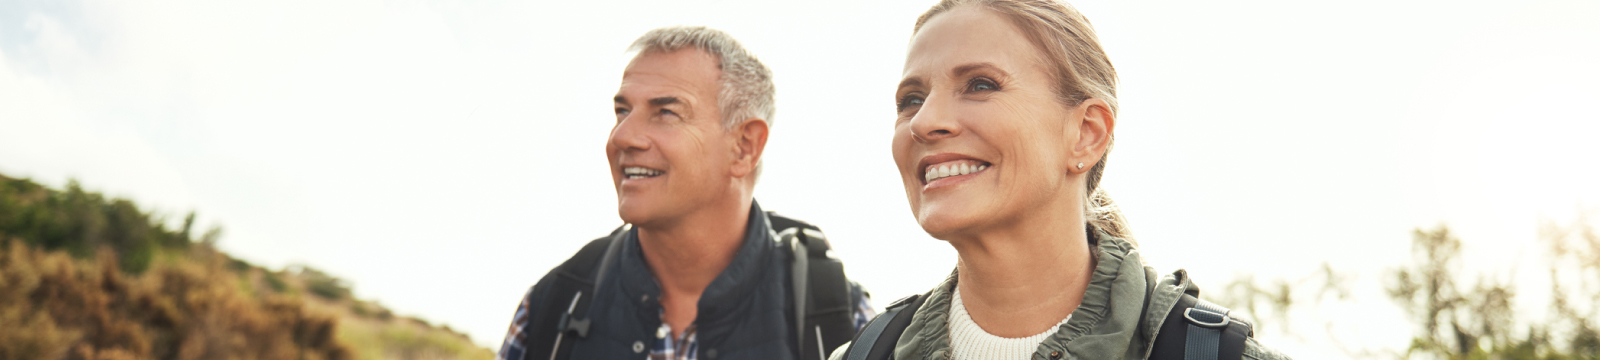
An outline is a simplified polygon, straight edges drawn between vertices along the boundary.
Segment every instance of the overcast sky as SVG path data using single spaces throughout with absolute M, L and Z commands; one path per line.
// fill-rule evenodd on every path
M 357 295 L 465 331 L 478 343 L 496 347 L 519 297 L 540 276 L 583 244 L 620 224 L 602 145 L 614 120 L 610 108 L 630 41 L 651 28 L 673 25 L 709 25 L 735 35 L 775 72 L 779 106 L 756 198 L 766 207 L 824 227 L 852 277 L 869 287 L 879 305 L 933 287 L 954 265 L 954 250 L 923 233 L 911 217 L 889 150 L 893 99 L 913 21 L 932 1 L 678 1 L 460 2 L 400 1 L 194 1 L 0 0 L 0 172 L 58 187 L 75 178 L 87 188 L 131 199 L 176 221 L 189 211 L 226 229 L 220 246 L 236 256 L 273 267 L 303 262 L 353 281 Z M 1380 275 L 1408 260 L 1411 229 L 1448 223 L 1466 241 L 1465 263 L 1474 270 L 1516 272 L 1525 289 L 1541 289 L 1537 224 L 1600 205 L 1600 100 L 1600 3 L 1590 1 L 1444 2 L 1078 2 L 1074 3 L 1092 20 L 1121 78 L 1119 126 L 1104 185 L 1124 207 L 1150 264 L 1166 272 L 1182 266 L 1213 291 L 1237 276 L 1301 279 L 1327 262 L 1355 279 L 1356 298 L 1300 316 L 1293 332 L 1258 331 L 1258 337 L 1300 358 L 1341 357 L 1340 348 L 1402 348 L 1411 334 L 1381 290 Z M 1525 313 L 1542 317 L 1542 298 L 1524 296 Z

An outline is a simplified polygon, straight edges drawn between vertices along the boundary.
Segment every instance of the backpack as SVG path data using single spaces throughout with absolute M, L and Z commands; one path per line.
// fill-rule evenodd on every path
M 830 247 L 819 227 L 768 211 L 767 216 L 782 246 L 790 250 L 794 260 L 791 264 L 791 282 L 795 308 L 794 321 L 800 360 L 826 359 L 829 350 L 840 346 L 856 333 L 854 316 L 855 300 L 862 296 L 853 293 L 850 284 L 844 275 L 842 262 L 830 256 Z M 530 309 L 530 320 L 524 331 L 529 333 L 523 360 L 547 360 L 568 359 L 574 339 L 587 337 L 590 328 L 589 305 L 597 285 L 604 281 L 605 273 L 620 251 L 622 240 L 631 227 L 625 224 L 607 236 L 590 241 L 572 257 L 552 270 L 553 280 L 549 294 L 551 301 L 545 301 L 540 309 Z
M 1248 323 L 1228 316 L 1228 309 L 1198 298 L 1198 288 L 1190 286 L 1167 315 L 1158 333 L 1148 359 L 1157 360 L 1230 360 L 1242 359 L 1246 340 L 1253 336 L 1252 326 Z M 846 351 L 845 360 L 877 360 L 892 359 L 894 348 L 915 313 L 923 304 L 925 298 L 921 293 L 904 298 L 893 303 L 881 314 L 870 322 L 856 337 Z M 1186 271 L 1180 270 L 1175 274 L 1180 279 L 1187 277 Z

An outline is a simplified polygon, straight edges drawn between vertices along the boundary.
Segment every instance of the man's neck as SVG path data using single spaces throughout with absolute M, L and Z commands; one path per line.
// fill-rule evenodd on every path
M 961 292 L 967 312 L 980 327 L 992 334 L 1004 337 L 1026 337 L 1046 331 L 1068 316 L 1081 302 L 1090 280 L 1094 265 L 1082 223 L 1060 219 L 1082 219 L 1081 211 L 1073 211 L 1069 209 L 1049 215 L 1037 213 L 1002 229 L 992 229 L 976 238 L 953 243 L 959 254 L 957 291 Z
M 640 227 L 638 235 L 644 256 L 662 290 L 660 301 L 663 307 L 663 321 L 670 325 L 676 335 L 692 323 L 697 314 L 699 297 L 712 281 L 730 264 L 742 245 L 747 229 L 751 201 L 746 198 L 741 206 L 736 203 L 729 206 L 708 206 L 686 215 L 670 226 L 654 227 Z

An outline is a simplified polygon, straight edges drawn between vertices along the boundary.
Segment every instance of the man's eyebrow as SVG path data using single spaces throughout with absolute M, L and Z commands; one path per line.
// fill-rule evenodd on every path
M 655 106 L 663 106 L 673 104 L 677 104 L 683 102 L 677 97 L 660 97 L 656 98 L 653 98 L 649 100 L 650 105 Z
M 619 104 L 626 104 L 628 103 L 627 99 L 624 96 L 618 95 L 614 97 L 614 103 Z

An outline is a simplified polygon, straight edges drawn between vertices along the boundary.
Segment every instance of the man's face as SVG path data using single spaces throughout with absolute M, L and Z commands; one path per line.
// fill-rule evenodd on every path
M 617 122 L 611 133 L 606 149 L 619 203 L 619 214 L 625 222 L 648 227 L 668 224 L 702 206 L 728 194 L 733 181 L 729 171 L 736 158 L 735 137 L 723 128 L 717 97 L 720 88 L 718 62 L 714 56 L 694 48 L 665 53 L 653 52 L 637 56 L 625 70 L 621 86 L 614 99 Z

